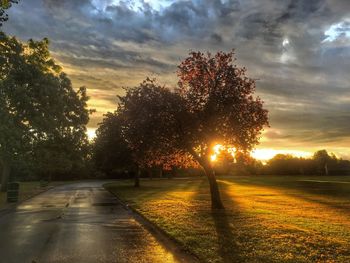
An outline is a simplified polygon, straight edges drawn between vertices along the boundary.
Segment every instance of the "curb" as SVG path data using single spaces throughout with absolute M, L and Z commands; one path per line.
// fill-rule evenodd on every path
M 155 236 L 163 245 L 169 249 L 174 252 L 180 252 L 183 256 L 180 261 L 187 262 L 200 262 L 199 258 L 193 253 L 184 247 L 182 243 L 181 243 L 156 224 L 150 220 L 141 213 L 134 208 L 128 204 L 116 194 L 110 191 L 104 187 L 108 192 L 115 196 L 118 202 L 122 205 L 124 209 L 133 213 L 133 217 L 142 225 L 148 230 L 155 235 Z

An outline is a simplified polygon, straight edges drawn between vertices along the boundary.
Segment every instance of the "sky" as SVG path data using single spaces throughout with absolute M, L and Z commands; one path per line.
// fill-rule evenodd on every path
M 250 78 L 257 79 L 257 93 L 265 102 L 265 106 L 270 112 L 270 128 L 265 129 L 259 148 L 261 155 L 271 155 L 271 151 L 285 153 L 290 152 L 301 156 L 324 148 L 343 158 L 350 158 L 350 0 L 159 0 L 28 0 L 22 0 L 19 5 L 14 5 L 9 11 L 10 20 L 2 27 L 4 31 L 23 40 L 48 37 L 51 41 L 51 52 L 72 80 L 74 87 L 86 86 L 90 97 L 89 106 L 98 111 L 92 115 L 88 128 L 91 135 L 105 113 L 116 109 L 117 96 L 124 93 L 123 87 L 135 86 L 148 76 L 157 78 L 160 83 L 172 87 L 176 85 L 176 67 L 190 50 L 210 52 L 235 50 L 238 65 L 247 67 Z

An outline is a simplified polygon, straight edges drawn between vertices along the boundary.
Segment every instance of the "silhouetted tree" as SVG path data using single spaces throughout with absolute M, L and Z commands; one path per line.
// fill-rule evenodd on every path
M 335 175 L 350 175 L 350 161 L 348 160 L 339 159 L 334 163 L 333 161 L 333 166 L 331 171 L 330 172 Z
M 79 155 L 83 154 L 87 139 L 85 126 L 89 119 L 89 112 L 87 108 L 87 97 L 85 88 L 80 88 L 77 92 L 73 89 L 70 81 L 51 57 L 48 48 L 49 42 L 47 38 L 40 41 L 29 40 L 27 44 L 19 42 L 16 38 L 6 36 L 1 32 L 0 44 L 0 159 L 3 169 L 1 191 L 5 190 L 13 161 L 24 156 L 32 156 L 37 165 L 43 164 L 49 174 L 56 162 L 52 160 L 49 170 L 45 159 L 35 157 L 34 151 L 43 153 L 35 156 L 47 156 L 48 153 L 52 154 L 54 150 L 53 143 L 57 146 L 56 154 L 60 154 L 63 146 L 70 152 Z M 68 154 L 64 157 L 70 159 L 72 155 Z M 60 160 L 65 156 L 61 156 L 57 158 Z
M 313 158 L 316 162 L 318 164 L 319 170 L 320 170 L 322 174 L 327 175 L 329 174 L 329 170 L 328 168 L 329 164 L 332 159 L 331 157 L 326 150 L 320 150 L 316 152 L 315 151 Z
M 197 52 L 191 52 L 189 57 L 181 63 L 178 70 L 179 82 L 179 88 L 174 92 L 158 85 L 153 81 L 147 80 L 137 88 L 130 90 L 125 97 L 120 97 L 119 111 L 125 116 L 125 132 L 128 136 L 132 151 L 141 156 L 148 153 L 167 154 L 173 150 L 191 154 L 205 171 L 209 181 L 211 194 L 212 208 L 217 209 L 223 208 L 218 187 L 210 160 L 213 146 L 217 143 L 234 146 L 239 151 L 245 152 L 251 149 L 258 141 L 264 126 L 268 124 L 267 110 L 263 109 L 263 102 L 258 98 L 254 98 L 255 82 L 246 76 L 246 69 L 237 67 L 234 63 L 233 52 L 227 53 L 220 52 L 213 56 Z
M 175 152 L 171 154 L 164 154 L 153 151 L 152 155 L 148 150 L 148 154 L 137 155 L 133 154 L 129 147 L 129 143 L 133 141 L 133 145 L 138 142 L 134 142 L 135 138 L 127 139 L 122 129 L 122 114 L 112 113 L 107 113 L 105 117 L 96 132 L 96 138 L 93 144 L 93 160 L 97 169 L 107 174 L 111 174 L 114 170 L 132 170 L 135 174 L 135 186 L 140 186 L 139 177 L 136 173 L 142 169 L 146 169 L 151 179 L 152 177 L 152 171 L 156 168 L 162 170 L 171 170 L 175 167 L 180 168 L 197 167 L 197 164 L 190 155 L 179 152 Z
M 219 142 L 223 145 L 232 145 L 239 151 L 244 152 L 251 149 L 258 141 L 264 126 L 268 124 L 267 110 L 263 109 L 263 102 L 258 98 L 253 97 L 255 89 L 255 81 L 247 77 L 245 68 L 240 68 L 233 63 L 235 61 L 233 52 L 225 53 L 220 51 L 213 57 L 209 52 L 207 56 L 199 52 L 191 52 L 189 57 L 180 64 L 178 72 L 179 80 L 179 93 L 185 102 L 185 106 L 191 121 L 185 123 L 181 122 L 181 132 L 178 134 L 183 142 L 181 144 L 184 150 L 189 151 L 204 169 L 209 180 L 212 200 L 212 208 L 223 208 L 214 173 L 210 161 L 211 152 L 214 144 Z
M 107 113 L 96 131 L 96 137 L 93 144 L 93 159 L 97 169 L 102 171 L 107 174 L 111 174 L 115 169 L 129 169 L 134 167 L 134 163 L 132 157 L 131 152 L 125 139 L 122 133 L 122 125 L 121 118 L 115 113 Z
M 176 121 L 173 116 L 180 112 L 182 100 L 178 95 L 165 88 L 155 84 L 154 80 L 147 79 L 137 87 L 128 90 L 125 96 L 119 96 L 118 113 L 123 122 L 123 134 L 130 150 L 131 150 L 133 159 L 137 167 L 135 186 L 139 186 L 137 178 L 140 173 L 141 169 L 146 169 L 153 165 L 162 163 L 163 159 L 176 153 L 178 148 L 173 138 L 174 131 L 176 128 Z
M 266 169 L 267 170 L 269 174 L 282 175 L 293 175 L 302 174 L 303 172 L 303 164 L 305 160 L 305 159 L 300 158 L 287 154 L 277 154 L 271 159 L 267 162 Z

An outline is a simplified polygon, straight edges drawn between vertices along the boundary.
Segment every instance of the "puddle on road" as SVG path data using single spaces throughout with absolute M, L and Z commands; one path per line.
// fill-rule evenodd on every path
M 98 203 L 93 203 L 92 206 L 114 206 L 118 204 L 114 202 L 100 202 Z

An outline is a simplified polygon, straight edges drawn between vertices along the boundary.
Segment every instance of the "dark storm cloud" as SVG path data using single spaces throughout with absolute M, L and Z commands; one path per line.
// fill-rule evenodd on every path
M 272 131 L 266 134 L 267 138 L 283 142 L 293 141 L 316 143 L 350 139 L 350 85 L 350 1 L 346 0 L 249 0 L 241 1 L 237 0 L 147 1 L 91 0 L 58 1 L 51 0 L 32 0 L 22 2 L 10 10 L 10 21 L 4 26 L 4 30 L 23 39 L 49 37 L 52 42 L 52 51 L 76 84 L 88 86 L 91 97 L 91 104 L 99 109 L 99 114 L 93 117 L 92 125 L 96 125 L 104 110 L 114 110 L 116 93 L 121 92 L 120 86 L 135 85 L 148 75 L 155 74 L 164 83 L 176 84 L 176 66 L 189 50 L 215 51 L 236 49 L 239 65 L 247 66 L 250 77 L 257 78 L 257 91 L 266 103 L 266 107 L 270 110 Z

